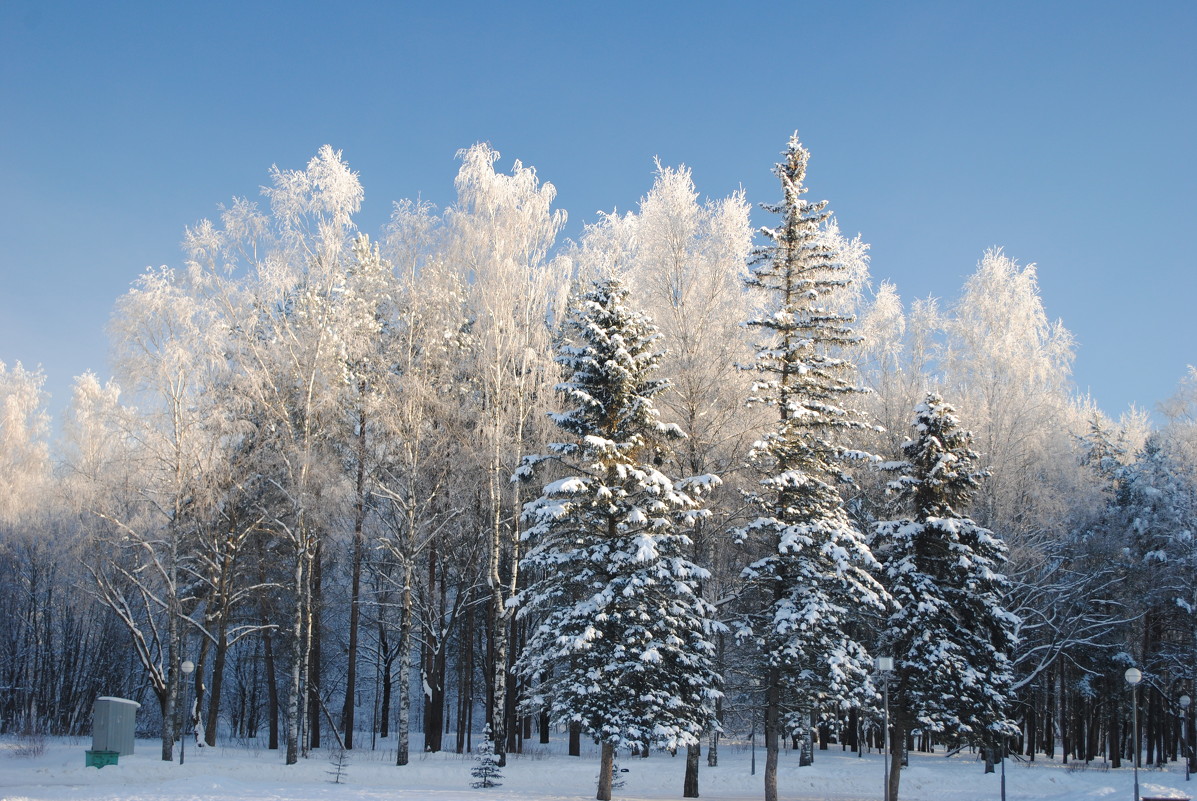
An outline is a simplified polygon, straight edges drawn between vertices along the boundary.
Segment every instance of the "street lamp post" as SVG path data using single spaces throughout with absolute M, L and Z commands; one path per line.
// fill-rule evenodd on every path
M 884 801 L 890 801 L 890 757 L 889 714 L 889 696 L 888 689 L 889 675 L 893 671 L 894 661 L 892 657 L 878 657 L 875 661 L 875 668 L 882 674 L 884 691 L 883 748 Z
M 189 660 L 186 660 L 181 663 L 180 668 L 184 676 L 184 690 L 183 694 L 184 704 L 184 720 L 189 722 L 190 714 L 186 704 L 188 693 L 187 687 L 189 678 L 195 667 L 194 663 Z M 185 761 L 185 746 L 187 737 L 186 726 L 185 722 L 184 730 L 181 734 L 180 741 L 181 745 L 180 756 L 180 765 L 183 765 Z
M 1125 681 L 1132 687 L 1132 730 L 1134 751 L 1132 757 L 1132 762 L 1134 770 L 1134 792 L 1133 801 L 1140 801 L 1138 774 L 1138 763 L 1139 751 L 1137 717 L 1137 687 L 1142 679 L 1142 673 L 1138 668 L 1127 668 L 1124 674 Z
M 1181 730 L 1182 756 L 1185 767 L 1185 780 L 1190 781 L 1189 749 L 1187 739 L 1187 710 L 1191 703 L 1191 698 L 1186 693 L 1178 699 L 1181 710 Z

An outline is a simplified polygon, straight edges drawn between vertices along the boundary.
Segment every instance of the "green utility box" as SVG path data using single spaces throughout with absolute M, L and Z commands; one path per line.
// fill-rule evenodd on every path
M 86 760 L 86 767 L 92 767 L 101 768 L 107 765 L 113 765 L 118 764 L 119 753 L 115 751 L 98 750 L 85 750 Z
M 110 697 L 98 697 L 93 706 L 93 741 L 91 753 L 99 753 L 114 752 L 119 755 L 125 756 L 134 754 L 135 716 L 140 704 L 126 699 Z M 116 764 L 115 757 L 110 764 Z

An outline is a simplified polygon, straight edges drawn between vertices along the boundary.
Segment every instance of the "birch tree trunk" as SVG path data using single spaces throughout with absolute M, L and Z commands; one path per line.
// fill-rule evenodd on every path
M 397 765 L 402 766 L 409 764 L 410 708 L 410 675 L 412 664 L 413 645 L 412 638 L 413 625 L 412 620 L 412 571 L 410 563 L 405 563 L 403 567 L 403 584 L 401 589 L 402 607 L 400 630 L 400 667 L 398 680 Z

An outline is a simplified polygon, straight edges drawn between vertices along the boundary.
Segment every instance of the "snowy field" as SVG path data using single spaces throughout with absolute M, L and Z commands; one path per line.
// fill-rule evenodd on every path
M 419 755 L 404 769 L 393 766 L 394 751 L 354 750 L 342 785 L 332 783 L 327 749 L 293 767 L 284 766 L 281 753 L 254 747 L 187 748 L 185 765 L 161 762 L 156 740 L 138 740 L 135 755 L 121 757 L 118 765 L 100 769 L 84 767 L 84 754 L 91 739 L 49 739 L 42 755 L 21 754 L 14 739 L 0 739 L 0 798 L 4 801 L 192 801 L 197 799 L 271 801 L 582 801 L 594 798 L 598 758 L 592 745 L 579 760 L 558 753 L 561 743 L 535 747 L 527 754 L 510 756 L 501 787 L 483 791 L 469 788 L 474 760 L 453 754 Z M 798 770 L 796 753 L 784 752 L 779 778 L 780 797 L 792 801 L 857 801 L 882 799 L 882 763 L 878 754 L 857 755 L 831 750 L 816 752 L 815 766 Z M 1129 801 L 1134 795 L 1131 769 L 1104 770 L 1099 762 L 1084 770 L 1044 760 L 1031 765 L 1011 761 L 1007 768 L 1007 799 Z M 1000 798 L 1000 774 L 986 775 L 974 756 L 914 755 L 903 777 L 899 801 L 977 801 Z M 703 759 L 700 775 L 701 798 L 712 800 L 757 801 L 762 798 L 763 749 L 757 749 L 757 775 L 750 775 L 751 755 L 747 746 L 724 744 L 719 768 L 707 768 Z M 656 754 L 647 759 L 622 757 L 624 786 L 613 794 L 617 799 L 681 799 L 685 757 Z M 1197 779 L 1186 786 L 1183 770 L 1171 765 L 1167 770 L 1141 769 L 1140 788 L 1144 796 L 1184 798 L 1197 788 Z

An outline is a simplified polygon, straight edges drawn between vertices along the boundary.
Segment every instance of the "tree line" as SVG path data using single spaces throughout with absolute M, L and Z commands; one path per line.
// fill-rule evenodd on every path
M 688 169 L 661 167 L 635 212 L 604 215 L 575 241 L 558 241 L 566 219 L 551 186 L 518 161 L 504 174 L 488 144 L 463 150 L 450 208 L 402 200 L 375 241 L 356 227 L 363 186 L 339 153 L 326 146 L 301 170 L 272 169 L 260 203 L 240 198 L 185 232 L 183 267 L 148 269 L 116 304 L 111 325 L 115 378 L 80 375 L 59 434 L 52 437 L 41 372 L 0 364 L 0 615 L 0 726 L 5 731 L 86 732 L 95 696 L 119 695 L 143 702 L 142 724 L 156 727 L 167 760 L 181 731 L 196 727 L 205 742 L 263 736 L 293 764 L 333 727 L 349 749 L 386 742 L 406 765 L 415 731 L 423 751 L 466 750 L 487 726 L 498 762 L 559 730 L 577 755 L 583 735 L 603 743 L 600 797 L 608 797 L 615 751 L 686 750 L 686 795 L 696 795 L 701 747 L 714 767 L 721 739 L 764 727 L 767 800 L 776 798 L 776 758 L 788 738 L 808 765 L 818 746 L 873 747 L 880 737 L 878 656 L 892 656 L 893 799 L 904 748 L 965 747 L 1117 764 L 1132 754 L 1125 667 L 1143 668 L 1141 750 L 1149 763 L 1182 757 L 1178 697 L 1194 691 L 1194 419 L 1197 379 L 1190 373 L 1161 409 L 1162 427 L 1134 409 L 1113 421 L 1069 382 L 1074 341 L 1043 309 L 1033 268 L 991 249 L 953 302 L 903 302 L 894 286 L 869 282 L 867 244 L 843 235 L 825 203 L 804 199 L 808 155 L 795 136 L 775 169 L 783 199 L 763 207 L 771 223 L 754 234 L 744 194 L 700 202 Z M 182 661 L 197 665 L 185 689 Z

